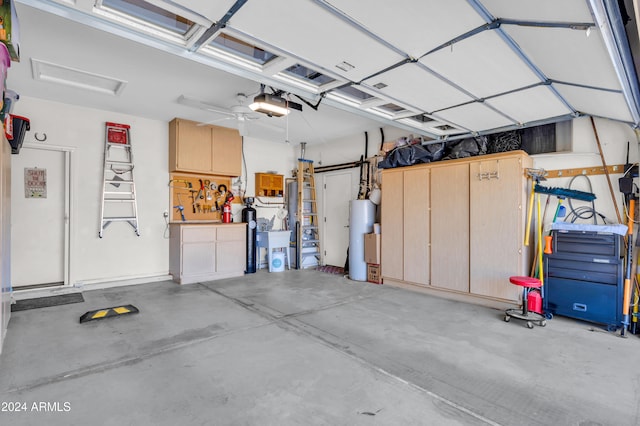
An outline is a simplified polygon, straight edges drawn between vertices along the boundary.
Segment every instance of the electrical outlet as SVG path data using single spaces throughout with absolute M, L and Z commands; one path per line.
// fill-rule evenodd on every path
M 165 210 L 163 214 L 164 219 L 165 218 L 168 218 L 169 216 L 169 215 L 168 211 Z

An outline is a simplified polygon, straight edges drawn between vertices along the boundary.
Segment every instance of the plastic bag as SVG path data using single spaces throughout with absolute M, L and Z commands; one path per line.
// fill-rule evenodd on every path
M 473 138 L 469 138 L 448 142 L 447 145 L 448 154 L 443 158 L 446 159 L 468 158 L 468 157 L 486 154 L 487 150 L 487 138 L 483 136 Z
M 415 145 L 408 145 L 400 146 L 390 151 L 384 159 L 378 163 L 378 167 L 382 169 L 408 166 L 423 163 L 428 163 L 432 161 L 433 155 L 429 150 L 422 146 L 417 144 Z

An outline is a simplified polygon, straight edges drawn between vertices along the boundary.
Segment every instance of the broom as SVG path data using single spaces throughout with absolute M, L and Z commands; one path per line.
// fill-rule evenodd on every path
M 547 187 L 536 184 L 534 191 L 537 193 L 542 193 L 556 196 L 560 198 L 570 198 L 589 202 L 595 200 L 596 198 L 595 194 L 587 192 L 565 188 L 551 187 Z

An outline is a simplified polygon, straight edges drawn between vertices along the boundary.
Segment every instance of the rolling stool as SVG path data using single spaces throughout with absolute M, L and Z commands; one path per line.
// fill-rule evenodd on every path
M 526 321 L 526 326 L 531 329 L 535 323 L 542 327 L 546 326 L 546 320 L 544 316 L 538 313 L 529 311 L 528 306 L 528 295 L 531 289 L 540 288 L 542 284 L 540 280 L 536 278 L 524 276 L 511 276 L 509 279 L 512 284 L 523 287 L 523 302 L 522 309 L 516 308 L 506 310 L 504 320 L 505 322 L 509 322 L 512 317 Z

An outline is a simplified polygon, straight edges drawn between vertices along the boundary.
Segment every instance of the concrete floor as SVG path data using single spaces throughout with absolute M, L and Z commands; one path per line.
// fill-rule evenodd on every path
M 245 277 L 185 286 L 164 282 L 84 292 L 85 303 L 13 312 L 0 364 L 0 424 L 7 425 L 423 425 L 640 425 L 640 338 L 632 335 L 625 339 L 589 324 L 556 316 L 545 328 L 527 329 L 521 321 L 504 322 L 501 311 L 389 287 L 363 283 L 315 271 L 291 271 L 272 273 L 262 271 Z M 85 311 L 131 303 L 140 309 L 140 314 L 78 324 L 78 319 Z M 27 411 L 14 412 L 16 403 Z

